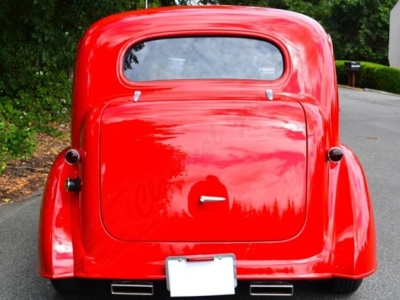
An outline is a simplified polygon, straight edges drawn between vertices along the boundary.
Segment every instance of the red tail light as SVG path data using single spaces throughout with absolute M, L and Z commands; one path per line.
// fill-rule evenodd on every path
M 334 147 L 330 149 L 327 156 L 328 160 L 334 163 L 337 163 L 342 160 L 343 156 L 343 151 L 338 147 Z
M 66 162 L 71 165 L 74 165 L 80 162 L 81 157 L 79 152 L 78 151 L 74 149 L 71 149 L 66 152 L 65 157 Z

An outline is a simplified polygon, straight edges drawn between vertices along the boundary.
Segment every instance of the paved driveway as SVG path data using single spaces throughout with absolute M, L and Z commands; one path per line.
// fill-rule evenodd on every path
M 327 295 L 318 283 L 304 283 L 295 285 L 295 296 L 290 298 L 295 300 L 306 299 L 330 300 L 337 299 L 365 300 L 382 299 L 396 300 L 400 298 L 400 168 L 399 164 L 400 134 L 400 97 L 391 95 L 372 92 L 359 91 L 341 88 L 341 123 L 342 141 L 351 147 L 358 155 L 367 173 L 374 202 L 378 237 L 379 270 L 376 274 L 365 280 L 359 291 L 351 296 L 345 296 Z M 56 294 L 47 280 L 41 278 L 36 274 L 35 265 L 37 254 L 36 246 L 38 213 L 40 205 L 40 194 L 36 194 L 30 200 L 23 203 L 0 205 L 0 300 L 48 299 L 127 299 L 122 297 L 110 297 L 108 287 L 94 284 L 88 287 L 87 293 L 81 296 L 64 297 Z M 257 297 L 251 297 L 247 295 L 248 291 L 239 286 L 236 297 L 220 297 L 216 299 L 262 299 Z M 155 299 L 165 299 L 169 295 L 163 290 Z M 284 297 L 278 297 L 274 299 L 287 299 Z M 213 298 L 201 298 L 209 300 Z

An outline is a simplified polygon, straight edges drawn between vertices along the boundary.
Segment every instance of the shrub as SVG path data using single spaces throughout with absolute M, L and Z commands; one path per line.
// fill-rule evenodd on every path
M 26 112 L 15 110 L 12 105 L 12 101 L 7 98 L 0 98 L 0 169 L 0 173 L 5 168 L 7 161 L 14 158 L 27 156 L 31 154 L 35 145 L 33 138 L 34 132 L 30 126 L 25 121 Z
M 338 84 L 348 85 L 348 76 L 345 70 L 344 64 L 345 62 L 346 61 L 338 60 L 336 61 L 335 62 L 336 68 L 337 80 Z
M 46 132 L 53 135 L 59 134 L 51 124 L 69 122 L 70 115 L 71 95 L 71 80 L 66 73 L 61 71 L 52 73 L 38 72 L 31 74 L 30 85 L 16 92 L 14 96 L 0 95 L 0 174 L 4 169 L 8 161 L 12 159 L 27 157 L 31 155 L 36 146 L 34 137 L 37 132 Z
M 384 91 L 394 93 L 400 94 L 400 69 L 390 67 L 378 64 L 366 62 L 361 62 L 361 69 L 360 73 L 356 75 L 356 87 L 375 89 Z M 348 84 L 348 80 L 347 73 L 344 66 L 345 61 L 339 59 L 336 63 L 336 68 L 338 83 L 341 84 Z

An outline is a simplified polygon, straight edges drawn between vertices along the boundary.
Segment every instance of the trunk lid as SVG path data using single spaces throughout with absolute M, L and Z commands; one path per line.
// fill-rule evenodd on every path
M 300 232 L 305 222 L 307 209 L 306 186 L 307 155 L 306 124 L 303 108 L 297 101 L 225 101 L 159 101 L 110 105 L 104 109 L 101 121 L 100 152 L 101 215 L 104 226 L 108 233 L 117 239 L 129 241 L 184 241 L 188 242 L 275 241 L 290 239 Z

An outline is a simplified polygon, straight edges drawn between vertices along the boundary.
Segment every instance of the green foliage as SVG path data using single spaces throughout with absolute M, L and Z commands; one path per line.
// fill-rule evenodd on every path
M 2 144 L 1 149 L 2 159 L 0 162 L 2 170 L 8 158 L 10 159 L 27 155 L 30 155 L 35 143 L 32 137 L 32 131 L 29 131 L 29 128 L 22 130 L 19 129 L 19 127 L 13 124 L 8 124 L 3 121 L 0 124 L 0 139 L 2 140 Z
M 337 59 L 348 59 L 362 61 L 369 61 L 387 65 L 388 63 L 388 43 L 390 11 L 393 7 L 397 0 L 332 0 L 330 17 L 325 24 L 329 33 L 331 34 Z
M 383 67 L 378 69 L 376 72 L 377 79 L 378 85 L 377 83 L 378 89 L 398 94 L 400 94 L 400 69 L 384 66 Z
M 345 61 L 341 60 L 336 60 L 335 62 L 337 79 L 337 83 L 340 84 L 347 85 L 348 83 L 348 77 L 347 73 L 345 69 Z
M 400 94 L 400 71 L 399 69 L 386 66 L 378 64 L 366 62 L 361 62 L 361 72 L 357 75 L 356 86 L 358 87 L 374 89 L 380 90 L 393 93 Z M 339 84 L 347 84 L 347 73 L 346 73 L 343 60 L 337 60 L 336 63 L 336 70 Z
M 12 98 L 5 96 L 0 97 L 0 165 L 3 169 L 7 161 L 11 159 L 30 155 L 35 148 L 34 135 L 38 132 L 46 132 L 51 134 L 55 134 L 53 127 L 48 125 L 55 122 L 60 123 L 64 123 L 69 121 L 69 109 L 71 102 L 71 81 L 65 72 L 52 74 L 39 71 L 31 80 L 33 88 L 29 91 L 21 89 Z
M 329 16 L 330 10 L 330 0 L 262 0 L 264 1 L 256 0 L 202 0 L 201 3 L 204 4 L 213 4 L 236 5 L 256 6 L 290 10 L 293 11 L 305 14 L 313 18 L 322 23 Z
M 7 160 L 23 156 L 30 155 L 35 145 L 33 138 L 33 131 L 31 126 L 25 126 L 26 121 L 29 125 L 29 121 L 25 120 L 27 113 L 23 111 L 14 110 L 12 100 L 5 98 L 0 98 L 0 164 L 0 173 L 5 168 Z
M 242 3 L 246 5 L 265 6 L 286 9 L 298 12 L 309 16 L 321 23 L 332 38 L 337 59 L 348 59 L 360 61 L 369 61 L 378 63 L 388 65 L 388 48 L 390 11 L 398 0 L 268 0 L 264 1 L 252 0 L 224 0 L 229 4 Z
M 34 133 L 43 132 L 55 133 L 50 124 L 68 122 L 71 99 L 71 82 L 77 43 L 86 29 L 97 20 L 107 15 L 140 6 L 144 9 L 144 2 L 100 0 L 96 1 L 80 0 L 2 0 L 0 6 L 0 71 L 0 174 L 8 160 L 23 156 L 29 156 L 34 149 Z
M 321 23 L 323 25 L 325 25 L 326 21 L 330 16 L 331 2 L 330 0 L 310 0 L 306 1 L 300 0 L 286 0 L 288 5 L 288 9 L 307 15 Z

